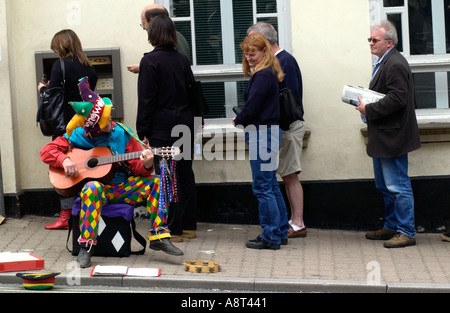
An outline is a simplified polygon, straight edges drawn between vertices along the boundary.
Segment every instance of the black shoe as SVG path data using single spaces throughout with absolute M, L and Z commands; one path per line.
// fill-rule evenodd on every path
M 91 264 L 91 256 L 93 255 L 94 251 L 94 246 L 89 247 L 82 245 L 80 249 L 77 257 L 77 261 L 79 262 L 81 268 L 86 268 L 90 266 Z
M 247 241 L 246 246 L 247 248 L 254 249 L 260 249 L 279 250 L 280 248 L 280 244 L 273 244 L 266 241 L 260 237 L 258 236 L 255 240 L 251 240 Z
M 281 239 L 281 240 L 280 244 L 283 245 L 288 245 L 288 238 L 284 238 L 286 239 Z
M 168 254 L 178 256 L 185 254 L 179 249 L 172 244 L 169 238 L 164 238 L 160 240 L 154 240 L 150 241 L 150 245 L 149 248 L 156 251 L 162 251 Z

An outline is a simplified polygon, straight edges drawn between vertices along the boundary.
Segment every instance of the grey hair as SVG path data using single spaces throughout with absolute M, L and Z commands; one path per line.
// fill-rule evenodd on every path
M 397 31 L 395 26 L 392 22 L 385 20 L 373 26 L 372 29 L 379 30 L 385 29 L 385 40 L 392 40 L 395 47 L 398 43 L 398 38 Z
M 261 34 L 265 36 L 271 45 L 276 44 L 278 40 L 278 38 L 277 33 L 275 29 L 271 24 L 264 22 L 258 22 L 250 27 L 247 31 L 247 35 L 253 32 L 256 32 Z

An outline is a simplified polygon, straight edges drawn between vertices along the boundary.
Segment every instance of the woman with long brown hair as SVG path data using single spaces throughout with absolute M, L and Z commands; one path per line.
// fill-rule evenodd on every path
M 254 249 L 270 249 L 275 250 L 280 249 L 280 244 L 287 244 L 287 232 L 289 228 L 287 216 L 287 210 L 276 176 L 278 151 L 281 140 L 281 131 L 279 127 L 280 112 L 279 91 L 279 84 L 284 78 L 284 74 L 279 63 L 272 50 L 271 46 L 265 37 L 258 33 L 253 33 L 245 38 L 241 45 L 243 53 L 243 71 L 245 76 L 251 77 L 244 92 L 245 105 L 242 110 L 233 121 L 235 125 L 241 125 L 245 127 L 245 137 L 249 147 L 249 155 L 253 181 L 252 190 L 258 201 L 258 209 L 260 224 L 263 231 L 256 239 L 247 241 L 246 247 Z
M 97 83 L 97 75 L 95 70 L 91 65 L 86 55 L 83 51 L 81 41 L 74 31 L 68 29 L 62 30 L 55 34 L 51 42 L 50 48 L 56 53 L 59 59 L 53 65 L 48 83 L 41 82 L 38 86 L 38 91 L 43 92 L 46 88 L 61 87 L 64 83 L 65 126 L 76 113 L 68 102 L 78 102 L 82 100 L 78 86 L 79 80 L 87 76 L 88 78 L 90 89 L 94 91 Z M 72 206 L 75 200 L 75 196 L 68 198 L 60 198 L 61 212 L 59 218 L 53 223 L 44 227 L 47 229 L 64 229 L 68 228 L 68 221 L 70 217 Z M 63 79 L 63 73 L 60 60 L 64 63 L 65 74 Z
M 58 58 L 64 62 L 65 70 L 65 104 L 66 102 L 65 118 L 66 124 L 68 123 L 75 113 L 69 104 L 70 101 L 82 101 L 78 87 L 79 78 L 80 79 L 86 76 L 89 78 L 89 84 L 91 89 L 94 91 L 97 83 L 97 75 L 95 70 L 91 65 L 88 58 L 82 49 L 82 45 L 80 40 L 76 33 L 70 29 L 66 29 L 55 34 L 51 42 L 50 48 L 57 54 Z M 42 83 L 39 83 L 38 88 L 41 93 L 45 87 L 51 88 L 61 86 L 63 83 L 63 73 L 61 68 L 61 64 L 58 59 L 53 65 L 49 80 L 46 84 Z

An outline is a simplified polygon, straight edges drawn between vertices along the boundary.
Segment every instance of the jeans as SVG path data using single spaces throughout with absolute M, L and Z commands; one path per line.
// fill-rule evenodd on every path
M 258 201 L 259 221 L 263 231 L 260 237 L 266 241 L 273 244 L 280 244 L 281 239 L 286 239 L 289 227 L 287 215 L 287 209 L 276 177 L 277 163 L 277 157 L 281 140 L 281 131 L 277 126 L 272 129 L 260 127 L 261 129 L 246 131 L 245 136 L 249 146 L 250 158 L 250 163 L 253 181 L 252 189 L 254 194 Z
M 373 158 L 373 162 L 376 188 L 383 194 L 385 206 L 385 221 L 384 228 L 391 232 L 399 232 L 411 238 L 415 238 L 414 205 L 414 199 L 410 179 L 408 175 L 408 155 L 406 154 L 395 158 Z

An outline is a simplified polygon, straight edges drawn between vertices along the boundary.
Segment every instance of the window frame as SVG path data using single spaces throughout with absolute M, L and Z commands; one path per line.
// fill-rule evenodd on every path
M 450 54 L 446 52 L 445 41 L 445 18 L 444 11 L 439 8 L 444 8 L 444 0 L 431 0 L 432 10 L 433 32 L 434 54 L 414 55 L 410 55 L 410 36 L 409 21 L 408 0 L 404 0 L 403 6 L 391 7 L 384 7 L 383 0 L 369 0 L 371 22 L 374 23 L 387 19 L 387 16 L 391 14 L 399 14 L 401 18 L 403 45 L 403 54 L 410 65 L 412 73 L 434 73 L 436 82 L 435 90 L 436 98 L 436 107 L 432 109 L 417 109 L 417 111 L 428 110 L 450 110 L 450 101 L 448 89 L 448 77 L 447 72 L 450 72 Z
M 370 20 L 372 24 L 387 19 L 387 14 L 401 14 L 403 45 L 403 50 L 408 52 L 402 52 L 409 64 L 413 73 L 434 73 L 438 75 L 447 74 L 450 70 L 450 54 L 446 53 L 439 54 L 419 55 L 410 55 L 409 21 L 408 0 L 405 0 L 403 6 L 385 8 L 383 5 L 383 0 L 369 0 Z M 420 138 L 422 143 L 446 143 L 450 142 L 450 104 L 447 100 L 447 106 L 444 108 L 440 108 L 438 102 L 439 96 L 436 89 L 440 87 L 435 87 L 437 103 L 436 108 L 420 109 L 416 109 L 416 115 L 419 127 Z M 443 9 L 443 0 L 432 1 L 432 8 L 439 8 L 439 3 Z M 367 142 L 367 126 L 361 128 L 361 132 Z M 434 22 L 433 23 L 433 37 L 439 30 Z M 448 85 L 445 85 L 445 90 L 448 98 Z M 441 81 L 439 86 L 444 85 Z M 434 44 L 437 41 L 433 40 Z
M 191 23 L 192 44 L 192 68 L 195 78 L 202 82 L 224 82 L 226 91 L 225 94 L 225 101 L 226 117 L 219 119 L 208 118 L 207 120 L 220 122 L 222 124 L 223 120 L 230 120 L 234 114 L 231 108 L 238 104 L 238 99 L 236 82 L 245 80 L 242 70 L 242 64 L 233 62 L 236 60 L 234 52 L 234 32 L 222 32 L 222 40 L 226 43 L 233 43 L 231 44 L 223 44 L 223 47 L 230 47 L 226 52 L 224 49 L 224 64 L 214 65 L 198 65 L 195 44 L 195 29 L 193 0 L 189 0 L 190 4 L 190 17 L 176 17 L 172 16 L 171 0 L 155 0 L 155 3 L 163 6 L 168 9 L 170 15 L 174 22 L 185 22 L 187 21 Z M 278 22 L 278 39 L 279 45 L 288 51 L 292 51 L 290 0 L 277 0 L 277 12 L 269 14 L 257 14 L 256 9 L 256 0 L 253 0 L 253 22 L 255 23 L 261 18 L 272 17 L 276 17 Z M 221 4 L 221 10 L 228 12 L 232 12 L 231 0 L 219 0 Z M 222 18 L 222 26 L 226 25 L 230 26 L 230 19 L 226 20 L 231 16 L 225 14 Z

